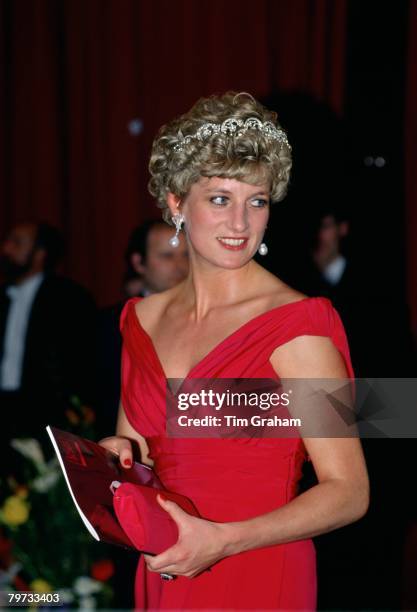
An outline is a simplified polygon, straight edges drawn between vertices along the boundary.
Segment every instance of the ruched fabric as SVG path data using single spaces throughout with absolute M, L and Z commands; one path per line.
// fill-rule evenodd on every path
M 269 512 L 287 503 L 297 495 L 297 489 L 306 455 L 304 444 L 300 438 L 262 439 L 189 439 L 167 438 L 165 431 L 166 377 L 151 339 L 141 325 L 134 305 L 141 298 L 131 298 L 122 311 L 120 324 L 123 337 L 122 368 L 122 402 L 129 422 L 147 441 L 156 471 L 166 489 L 183 494 L 190 498 L 204 518 L 218 522 L 241 521 Z M 314 546 L 310 539 L 293 542 L 245 552 L 223 559 L 207 571 L 192 579 L 181 577 L 169 582 L 162 581 L 158 575 L 147 570 L 142 558 L 139 562 L 135 587 L 136 609 L 191 609 L 314 610 L 316 599 L 316 571 Z M 349 377 L 353 377 L 348 346 L 343 326 L 337 313 L 327 298 L 307 298 L 275 308 L 252 319 L 227 337 L 212 350 L 188 373 L 187 378 L 278 378 L 269 361 L 276 348 L 298 336 L 312 335 L 329 337 L 344 359 Z

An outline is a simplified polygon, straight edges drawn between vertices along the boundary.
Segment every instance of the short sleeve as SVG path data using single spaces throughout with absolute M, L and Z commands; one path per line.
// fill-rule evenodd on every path
M 316 298 L 307 302 L 312 333 L 316 335 L 325 336 L 329 337 L 342 356 L 348 373 L 348 378 L 354 378 L 354 371 L 352 366 L 348 340 L 345 329 L 339 314 L 332 304 L 330 300 L 326 298 Z

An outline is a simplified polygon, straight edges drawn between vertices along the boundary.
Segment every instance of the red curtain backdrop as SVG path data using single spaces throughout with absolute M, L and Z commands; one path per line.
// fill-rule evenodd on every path
M 0 221 L 2 232 L 16 222 L 28 218 L 41 218 L 62 228 L 69 247 L 64 271 L 90 288 L 101 305 L 118 299 L 123 268 L 123 253 L 130 230 L 141 221 L 159 214 L 147 192 L 147 164 L 152 140 L 160 124 L 188 109 L 198 97 L 231 89 L 249 91 L 259 98 L 278 88 L 285 91 L 304 91 L 330 104 L 338 114 L 344 111 L 346 0 L 259 0 L 253 2 L 238 0 L 60 0 L 1 0 L 0 9 L 0 162 L 1 198 Z
M 407 85 L 406 96 L 405 123 L 405 179 L 406 215 L 407 270 L 408 299 L 410 307 L 413 329 L 417 334 L 417 203 L 417 184 L 416 180 L 417 160 L 417 40 L 417 1 L 411 0 L 410 5 L 408 45 Z

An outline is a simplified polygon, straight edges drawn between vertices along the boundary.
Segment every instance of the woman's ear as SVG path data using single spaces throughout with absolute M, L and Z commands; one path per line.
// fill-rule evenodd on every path
M 179 207 L 181 203 L 181 198 L 171 192 L 168 192 L 166 199 L 169 208 L 171 213 L 171 216 L 173 216 L 179 212 Z

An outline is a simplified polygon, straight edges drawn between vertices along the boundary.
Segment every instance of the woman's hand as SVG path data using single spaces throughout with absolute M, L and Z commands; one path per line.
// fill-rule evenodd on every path
M 133 460 L 132 443 L 128 438 L 120 436 L 110 436 L 112 437 L 107 437 L 99 441 L 99 445 L 105 448 L 113 453 L 118 456 L 120 462 L 124 468 L 131 468 L 133 464 Z
M 144 555 L 145 561 L 149 570 L 154 572 L 193 577 L 205 570 L 218 561 L 226 556 L 225 524 L 216 523 L 192 516 L 181 509 L 177 504 L 158 495 L 157 499 L 162 508 L 167 512 L 176 523 L 179 534 L 177 543 L 165 551 L 156 556 Z

